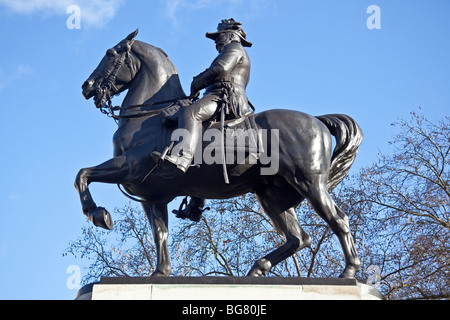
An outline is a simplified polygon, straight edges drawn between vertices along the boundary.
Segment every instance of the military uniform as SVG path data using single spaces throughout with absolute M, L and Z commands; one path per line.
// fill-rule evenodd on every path
M 203 98 L 207 104 L 211 99 L 220 103 L 219 107 L 226 107 L 225 112 L 229 118 L 240 118 L 248 112 L 248 100 L 246 94 L 246 88 L 248 84 L 250 76 L 250 60 L 247 53 L 242 45 L 237 42 L 231 42 L 224 47 L 222 51 L 207 70 L 194 78 L 191 91 L 194 93 L 206 88 L 205 96 L 194 105 L 203 104 Z
M 249 106 L 246 91 L 250 76 L 250 59 L 244 47 L 252 47 L 251 43 L 246 40 L 246 35 L 239 22 L 230 19 L 224 20 L 219 24 L 217 32 L 205 34 L 209 38 L 215 40 L 219 54 L 208 69 L 195 77 L 191 85 L 191 96 L 197 95 L 200 90 L 206 89 L 204 97 L 191 105 L 183 108 L 182 114 L 179 118 L 179 127 L 187 130 L 190 134 L 189 138 L 184 138 L 174 149 L 179 150 L 178 154 L 167 155 L 164 159 L 177 166 L 178 170 L 182 173 L 186 172 L 192 162 L 197 145 L 201 139 L 202 127 L 203 122 L 216 118 L 223 108 L 228 119 L 243 117 L 249 110 Z M 159 157 L 159 153 L 154 153 Z

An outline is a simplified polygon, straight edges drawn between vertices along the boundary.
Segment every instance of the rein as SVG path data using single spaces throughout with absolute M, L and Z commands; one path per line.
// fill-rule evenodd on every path
M 182 97 L 180 98 L 167 100 L 150 103 L 146 104 L 134 105 L 127 107 L 127 110 L 140 108 L 151 107 L 160 104 L 171 103 L 167 106 L 159 109 L 153 110 L 139 111 L 135 114 L 123 115 L 115 115 L 113 111 L 119 111 L 124 109 L 118 106 L 114 107 L 109 107 L 110 111 L 109 116 L 116 120 L 136 118 L 145 117 L 151 117 L 156 116 L 169 109 L 175 105 L 177 101 L 185 99 L 189 99 L 189 97 Z

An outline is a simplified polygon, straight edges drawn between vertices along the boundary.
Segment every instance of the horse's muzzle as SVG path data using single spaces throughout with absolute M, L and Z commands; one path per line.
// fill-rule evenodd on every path
M 96 91 L 95 90 L 93 86 L 93 82 L 91 81 L 86 81 L 82 86 L 82 93 L 85 99 L 88 100 L 93 97 Z

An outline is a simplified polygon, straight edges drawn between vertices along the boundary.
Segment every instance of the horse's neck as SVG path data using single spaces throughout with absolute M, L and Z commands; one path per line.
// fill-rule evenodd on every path
M 150 103 L 151 98 L 154 96 L 155 92 L 150 91 L 153 86 L 150 86 L 150 83 L 148 73 L 140 71 L 136 76 L 131 83 L 126 96 L 122 104 L 122 108 L 126 109 L 125 108 L 129 106 L 138 105 L 148 103 Z
M 125 109 L 127 108 L 125 107 L 138 105 L 156 103 L 173 99 L 181 99 L 185 97 L 185 95 L 181 87 L 178 74 L 164 75 L 154 75 L 154 73 L 149 70 L 148 66 L 143 66 L 131 83 L 126 96 L 121 107 Z

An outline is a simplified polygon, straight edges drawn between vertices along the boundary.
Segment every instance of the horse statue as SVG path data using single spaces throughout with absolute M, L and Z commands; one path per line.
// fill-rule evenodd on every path
M 275 229 L 285 237 L 285 244 L 255 262 L 247 276 L 262 276 L 267 274 L 271 268 L 312 243 L 311 239 L 300 225 L 294 209 L 306 198 L 315 210 L 327 223 L 339 240 L 345 257 L 345 267 L 340 278 L 354 278 L 361 265 L 350 230 L 348 218 L 330 196 L 329 192 L 343 180 L 354 161 L 363 137 L 360 127 L 350 116 L 336 114 L 316 117 L 300 112 L 289 110 L 270 110 L 254 115 L 254 121 L 261 130 L 278 132 L 266 144 L 263 152 L 277 151 L 277 170 L 269 174 L 261 174 L 262 170 L 269 168 L 259 160 L 252 163 L 227 165 L 233 173 L 228 182 L 224 181 L 223 164 L 215 163 L 190 167 L 186 174 L 181 176 L 167 174 L 150 155 L 155 151 L 163 151 L 171 142 L 171 134 L 177 129 L 177 125 L 170 125 L 171 110 L 176 107 L 181 108 L 191 103 L 183 91 L 177 71 L 167 54 L 158 48 L 135 39 L 138 29 L 114 47 L 108 50 L 98 66 L 82 86 L 83 94 L 86 99 L 94 98 L 96 107 L 118 120 L 118 128 L 113 137 L 114 149 L 113 158 L 95 167 L 81 169 L 76 178 L 75 185 L 80 197 L 83 213 L 98 227 L 112 230 L 112 219 L 107 210 L 95 204 L 88 187 L 91 182 L 116 184 L 141 203 L 150 223 L 157 251 L 157 266 L 152 276 L 169 276 L 171 272 L 170 256 L 168 250 L 168 203 L 180 196 L 187 196 L 208 199 L 226 199 L 250 193 L 254 193 L 265 212 L 270 218 Z M 111 107 L 111 97 L 128 90 L 120 108 Z M 332 135 L 336 140 L 336 146 L 332 151 Z M 120 111 L 118 116 L 113 111 Z

